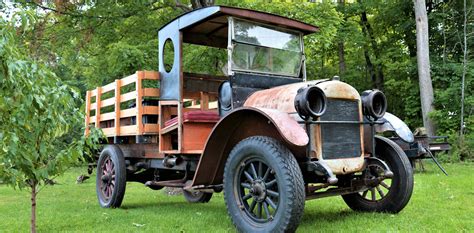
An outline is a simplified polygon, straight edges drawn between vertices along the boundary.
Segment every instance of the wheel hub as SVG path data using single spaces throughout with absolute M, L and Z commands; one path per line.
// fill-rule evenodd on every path
M 391 182 L 388 184 L 384 182 L 387 180 L 391 180 L 393 176 L 393 172 L 390 171 L 389 168 L 385 168 L 382 163 L 373 163 L 368 165 L 364 173 L 364 182 L 367 187 L 365 191 L 359 193 L 364 199 L 370 201 L 374 202 L 382 200 L 387 194 L 390 190 L 391 186 Z
M 365 173 L 366 184 L 370 186 L 371 187 L 375 187 L 379 185 L 381 181 L 385 179 L 385 175 L 384 177 L 385 172 L 384 168 L 378 165 L 375 164 L 367 166 L 366 175 Z
M 112 174 L 110 172 L 106 172 L 106 174 L 101 177 L 101 179 L 104 183 L 108 184 L 111 180 Z
M 252 195 L 252 196 L 257 202 L 261 202 L 265 200 L 267 191 L 266 190 L 265 182 L 264 182 L 261 180 L 256 180 L 251 183 L 251 188 L 249 191 Z

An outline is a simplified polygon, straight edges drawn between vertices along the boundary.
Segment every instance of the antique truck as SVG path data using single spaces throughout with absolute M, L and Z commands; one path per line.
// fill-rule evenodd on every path
M 99 204 L 106 208 L 121 207 L 127 182 L 140 182 L 154 190 L 169 187 L 183 188 L 186 201 L 204 203 L 210 200 L 214 192 L 223 192 L 226 206 L 233 223 L 240 232 L 272 232 L 295 231 L 304 212 L 305 200 L 340 195 L 350 208 L 358 211 L 399 212 L 407 205 L 411 196 L 414 182 L 412 169 L 405 153 L 396 143 L 375 134 L 388 130 L 395 131 L 403 140 L 413 140 L 413 135 L 401 121 L 391 114 L 385 119 L 387 104 L 384 93 L 375 89 L 359 93 L 351 86 L 335 78 L 309 81 L 306 75 L 303 36 L 318 31 L 318 27 L 276 15 L 251 10 L 220 6 L 197 9 L 182 15 L 162 27 L 159 31 L 159 72 L 142 71 L 86 93 L 86 135 L 92 126 L 101 129 L 108 138 L 97 161 L 96 187 Z M 227 49 L 226 75 L 195 74 L 184 72 L 183 59 L 183 43 Z M 165 65 L 165 56 L 172 54 L 171 64 Z

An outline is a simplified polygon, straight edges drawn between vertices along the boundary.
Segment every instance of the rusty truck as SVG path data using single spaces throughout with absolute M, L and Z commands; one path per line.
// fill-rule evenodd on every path
M 285 17 L 258 11 L 222 6 L 213 6 L 195 10 L 182 15 L 163 26 L 158 33 L 159 64 L 158 71 L 142 71 L 87 92 L 86 105 L 86 135 L 92 127 L 100 128 L 107 137 L 97 162 L 96 191 L 100 206 L 107 208 L 120 208 L 124 196 L 127 182 L 139 182 L 156 191 L 167 186 L 182 188 L 187 201 L 194 203 L 207 203 L 214 193 L 223 191 L 225 202 L 230 218 L 237 229 L 246 232 L 272 232 L 293 231 L 297 228 L 303 213 L 306 200 L 339 195 L 352 210 L 399 213 L 410 200 L 414 184 L 412 167 L 405 153 L 395 142 L 378 135 L 385 131 L 393 131 L 403 140 L 413 142 L 413 136 L 407 126 L 395 116 L 386 112 L 387 102 L 385 95 L 380 90 L 369 90 L 359 93 L 355 88 L 336 77 L 318 80 L 307 77 L 303 39 L 305 35 L 318 32 L 318 27 Z M 201 74 L 186 72 L 183 62 L 183 47 L 186 43 L 222 49 L 227 57 L 223 75 Z

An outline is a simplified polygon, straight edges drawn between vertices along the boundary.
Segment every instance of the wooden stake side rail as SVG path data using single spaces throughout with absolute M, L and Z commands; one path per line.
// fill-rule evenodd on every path
M 159 97 L 159 88 L 142 88 L 143 80 L 159 80 L 159 73 L 155 71 L 138 71 L 134 74 L 118 80 L 114 82 L 86 92 L 85 121 L 85 134 L 88 135 L 90 131 L 89 127 L 93 124 L 96 128 L 101 128 L 101 123 L 113 121 L 114 125 L 109 124 L 105 127 L 101 129 L 107 137 L 120 136 L 147 135 L 154 135 L 159 133 L 159 122 L 155 124 L 146 124 L 142 123 L 143 115 L 159 115 L 159 106 L 143 106 L 142 102 L 144 97 Z M 120 104 L 130 100 L 135 100 L 135 107 L 121 110 Z M 135 83 L 135 90 L 121 94 L 120 88 Z M 124 118 L 130 118 L 134 116 L 136 124 L 126 126 Z M 114 97 L 101 100 L 101 96 L 105 93 L 114 91 Z M 101 108 L 114 106 L 114 112 L 101 113 Z M 96 100 L 94 104 L 90 101 L 94 96 Z M 91 116 L 92 109 L 96 112 L 95 116 Z M 131 120 L 126 121 L 131 123 Z

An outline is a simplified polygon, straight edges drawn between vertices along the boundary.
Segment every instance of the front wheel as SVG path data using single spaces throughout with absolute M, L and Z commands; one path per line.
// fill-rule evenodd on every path
M 126 186 L 126 171 L 124 157 L 122 152 L 119 147 L 112 145 L 105 146 L 100 155 L 97 166 L 96 183 L 96 191 L 100 206 L 106 208 L 118 208 L 121 204 L 124 197 L 125 190 Z
M 385 179 L 368 187 L 368 189 L 362 192 L 343 195 L 343 199 L 350 208 L 357 211 L 372 212 L 384 212 L 397 213 L 405 207 L 411 198 L 414 182 L 412 166 L 406 155 L 400 147 L 390 140 L 382 137 L 376 137 L 376 157 L 384 161 L 393 173 L 393 177 Z M 364 172 L 364 178 L 372 179 L 378 177 L 383 169 L 374 164 L 368 166 Z
M 255 136 L 243 140 L 234 147 L 230 154 L 225 166 L 224 177 L 224 196 L 228 212 L 234 224 L 239 231 L 246 232 L 294 232 L 298 226 L 303 213 L 305 201 L 305 194 L 304 183 L 301 171 L 296 160 L 290 151 L 281 143 L 272 138 L 260 136 Z

